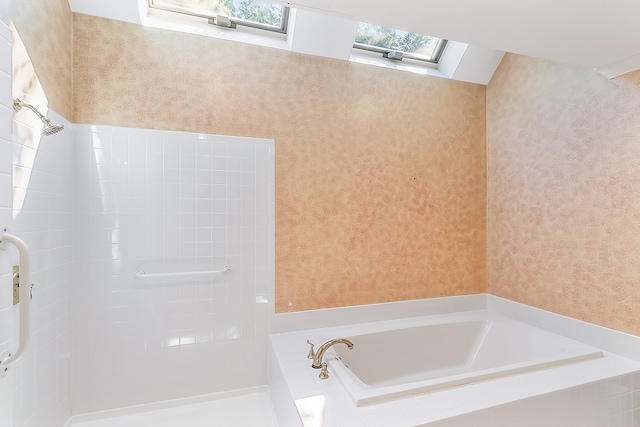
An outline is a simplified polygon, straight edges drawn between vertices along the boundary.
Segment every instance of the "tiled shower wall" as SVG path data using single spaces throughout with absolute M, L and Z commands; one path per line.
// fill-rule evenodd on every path
M 42 122 L 28 110 L 24 109 L 15 114 L 13 125 L 13 169 L 12 232 L 24 240 L 29 247 L 31 255 L 31 281 L 35 284 L 31 306 L 31 340 L 26 353 L 10 369 L 13 392 L 13 425 L 23 427 L 57 426 L 64 424 L 70 415 L 71 401 L 71 343 L 69 319 L 71 279 L 70 275 L 72 232 L 72 209 L 73 131 L 71 123 L 41 105 L 35 105 L 55 123 L 64 123 L 65 131 L 46 137 L 41 135 Z M 18 306 L 13 306 L 13 336 L 17 338 Z M 16 265 L 18 258 L 14 255 L 11 263 Z M 14 339 L 12 347 L 17 345 Z
M 274 261 L 274 140 L 216 136 L 177 132 L 77 125 L 76 142 L 76 197 L 74 289 L 73 298 L 74 412 L 79 413 L 266 384 L 266 344 L 270 315 L 273 311 Z M 227 264 L 231 271 L 193 277 L 175 276 L 141 279 L 133 277 L 138 270 L 151 274 L 220 270 Z
M 4 52 L 0 57 L 0 227 L 0 231 L 5 227 L 12 225 L 11 204 L 12 196 L 12 123 L 13 111 L 11 107 L 11 73 L 12 69 L 11 52 L 12 41 L 9 25 L 8 13 L 5 9 L 7 6 L 5 2 L 0 2 L 0 52 Z M 11 265 L 10 258 L 7 254 L 0 250 L 0 355 L 10 349 L 12 306 L 11 277 Z M 12 380 L 9 376 L 0 379 L 0 426 L 12 426 Z

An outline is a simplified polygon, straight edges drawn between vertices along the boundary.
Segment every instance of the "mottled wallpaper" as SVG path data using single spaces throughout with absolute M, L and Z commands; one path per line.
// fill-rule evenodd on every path
M 67 0 L 11 0 L 10 5 L 11 19 L 18 36 L 24 45 L 31 63 L 20 61 L 14 61 L 14 67 L 28 67 L 27 73 L 31 71 L 32 66 L 46 96 L 46 99 L 38 99 L 39 103 L 45 104 L 59 114 L 70 120 L 72 116 L 72 79 L 73 65 L 72 61 L 73 43 L 72 14 Z M 34 94 L 33 89 L 29 84 L 24 84 L 24 79 L 18 79 L 14 81 L 15 89 L 28 94 Z M 15 69 L 13 77 L 25 75 L 22 69 Z
M 516 55 L 506 55 L 487 89 L 488 226 L 487 247 L 489 293 L 636 335 L 640 334 L 640 156 L 640 71 L 609 80 L 590 69 L 567 66 Z
M 486 292 L 486 204 L 485 87 L 432 77 L 151 28 L 82 15 L 74 13 L 74 122 L 273 138 L 276 142 L 276 311 L 281 312 Z

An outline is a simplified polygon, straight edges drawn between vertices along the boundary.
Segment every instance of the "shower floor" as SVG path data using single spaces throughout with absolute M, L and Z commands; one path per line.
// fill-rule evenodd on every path
M 227 427 L 277 427 L 271 405 L 269 396 L 267 392 L 258 392 L 244 395 L 160 409 L 129 414 L 82 421 L 72 421 L 67 427 L 202 427 L 222 426 Z

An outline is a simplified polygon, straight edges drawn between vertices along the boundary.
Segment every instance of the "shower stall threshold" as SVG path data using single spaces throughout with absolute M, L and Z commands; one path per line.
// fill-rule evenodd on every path
M 131 426 L 142 427 L 208 427 L 214 424 L 230 427 L 277 427 L 266 386 L 253 388 L 154 403 L 73 416 L 64 427 L 127 427 Z

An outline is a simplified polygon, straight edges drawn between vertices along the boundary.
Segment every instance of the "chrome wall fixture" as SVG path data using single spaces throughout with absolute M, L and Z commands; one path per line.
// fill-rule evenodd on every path
M 227 264 L 221 269 L 217 270 L 201 271 L 186 272 L 164 273 L 154 273 L 150 274 L 145 272 L 146 271 L 142 269 L 138 269 L 133 276 L 137 279 L 144 279 L 167 278 L 186 278 L 211 275 L 214 274 L 226 273 L 232 270 Z
M 26 350 L 30 340 L 30 253 L 28 247 L 24 241 L 14 235 L 6 233 L 8 228 L 4 227 L 0 233 L 0 250 L 6 249 L 6 242 L 12 243 L 18 250 L 19 256 L 19 291 L 20 295 L 19 318 L 19 337 L 18 348 L 10 354 L 5 357 L 4 353 L 0 355 L 0 378 L 7 371 L 7 367 L 18 360 Z
M 13 107 L 16 112 L 20 111 L 24 107 L 25 107 L 31 110 L 39 117 L 43 124 L 42 135 L 48 136 L 59 132 L 64 129 L 64 126 L 60 124 L 54 124 L 42 114 L 33 106 L 20 100 L 18 97 L 13 100 Z

